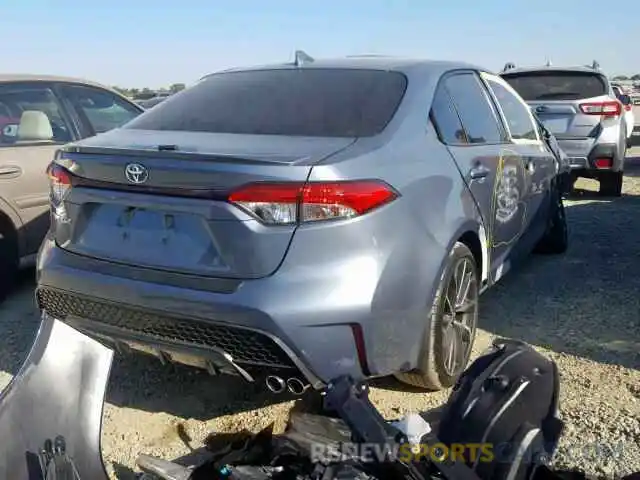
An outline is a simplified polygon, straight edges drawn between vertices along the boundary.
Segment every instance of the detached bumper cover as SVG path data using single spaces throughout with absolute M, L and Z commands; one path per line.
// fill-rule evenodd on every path
M 66 442 L 66 452 L 74 462 L 81 479 L 108 480 L 100 452 L 100 441 L 103 404 L 113 356 L 113 352 L 98 342 L 87 337 L 69 326 L 44 315 L 41 325 L 32 348 L 25 362 L 10 384 L 0 395 L 0 479 L 17 479 L 41 480 L 38 454 L 47 440 L 53 441 L 57 436 L 63 436 Z

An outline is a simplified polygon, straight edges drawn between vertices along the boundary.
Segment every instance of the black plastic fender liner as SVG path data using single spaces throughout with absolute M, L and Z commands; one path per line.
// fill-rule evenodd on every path
M 48 440 L 52 441 L 60 436 L 64 437 L 67 455 L 73 461 L 81 479 L 108 480 L 101 454 L 100 441 L 104 400 L 113 358 L 113 351 L 62 322 L 43 314 L 41 324 L 28 357 L 12 381 L 0 395 L 0 478 L 20 480 L 43 480 L 38 455 Z

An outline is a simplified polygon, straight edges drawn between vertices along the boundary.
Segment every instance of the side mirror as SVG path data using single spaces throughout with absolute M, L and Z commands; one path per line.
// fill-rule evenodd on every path
M 632 100 L 630 96 L 626 94 L 623 94 L 618 97 L 618 98 L 621 103 L 626 106 L 632 104 Z

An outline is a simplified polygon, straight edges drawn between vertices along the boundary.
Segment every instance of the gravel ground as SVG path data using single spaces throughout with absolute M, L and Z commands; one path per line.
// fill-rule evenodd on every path
M 630 162 L 622 199 L 602 201 L 591 193 L 598 188 L 595 182 L 579 180 L 580 193 L 567 203 L 571 232 L 571 247 L 566 255 L 559 258 L 535 257 L 518 271 L 514 271 L 482 298 L 481 327 L 476 350 L 483 350 L 495 336 L 523 339 L 556 360 L 562 373 L 561 411 L 567 427 L 556 462 L 559 466 L 584 468 L 588 473 L 612 477 L 640 471 L 640 289 L 638 241 L 640 233 L 640 148 Z M 122 479 L 132 478 L 135 458 L 141 451 L 171 459 L 188 454 L 191 446 L 197 449 L 208 432 L 230 432 L 245 428 L 254 431 L 275 420 L 277 428 L 282 428 L 294 402 L 253 390 L 232 378 L 213 378 L 194 370 L 178 367 L 165 368 L 148 358 L 135 357 L 116 360 L 110 383 L 103 423 L 103 455 L 111 476 Z M 6 385 L 25 357 L 39 322 L 33 304 L 33 272 L 27 272 L 21 286 L 0 308 L 0 387 Z M 386 417 L 396 417 L 406 412 L 425 410 L 441 405 L 449 392 L 424 394 L 403 390 L 395 383 L 386 380 L 372 389 L 372 399 Z M 183 443 L 181 431 L 186 432 L 192 442 Z

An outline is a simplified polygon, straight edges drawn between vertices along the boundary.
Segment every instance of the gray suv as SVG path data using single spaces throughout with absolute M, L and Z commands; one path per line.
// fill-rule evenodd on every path
M 625 157 L 628 135 L 624 107 L 615 94 L 606 75 L 596 67 L 562 67 L 548 66 L 536 68 L 514 68 L 513 64 L 508 64 L 507 70 L 502 73 L 502 77 L 509 83 L 532 108 L 548 130 L 555 136 L 559 144 L 569 158 L 574 180 L 580 177 L 592 178 L 600 181 L 600 193 L 607 196 L 621 196 Z M 630 104 L 630 98 L 625 98 Z
M 476 67 L 460 63 L 372 58 L 349 58 L 235 70 L 214 74 L 152 108 L 122 128 L 63 147 L 50 166 L 52 227 L 39 253 L 37 299 L 45 313 L 120 348 L 150 352 L 164 361 L 183 363 L 262 382 L 275 393 L 289 389 L 294 395 L 344 373 L 358 378 L 394 374 L 407 383 L 433 389 L 451 386 L 467 363 L 476 332 L 479 296 L 533 250 L 561 254 L 567 247 L 567 230 L 561 191 L 561 161 L 548 132 L 536 122 L 528 106 L 503 79 Z

